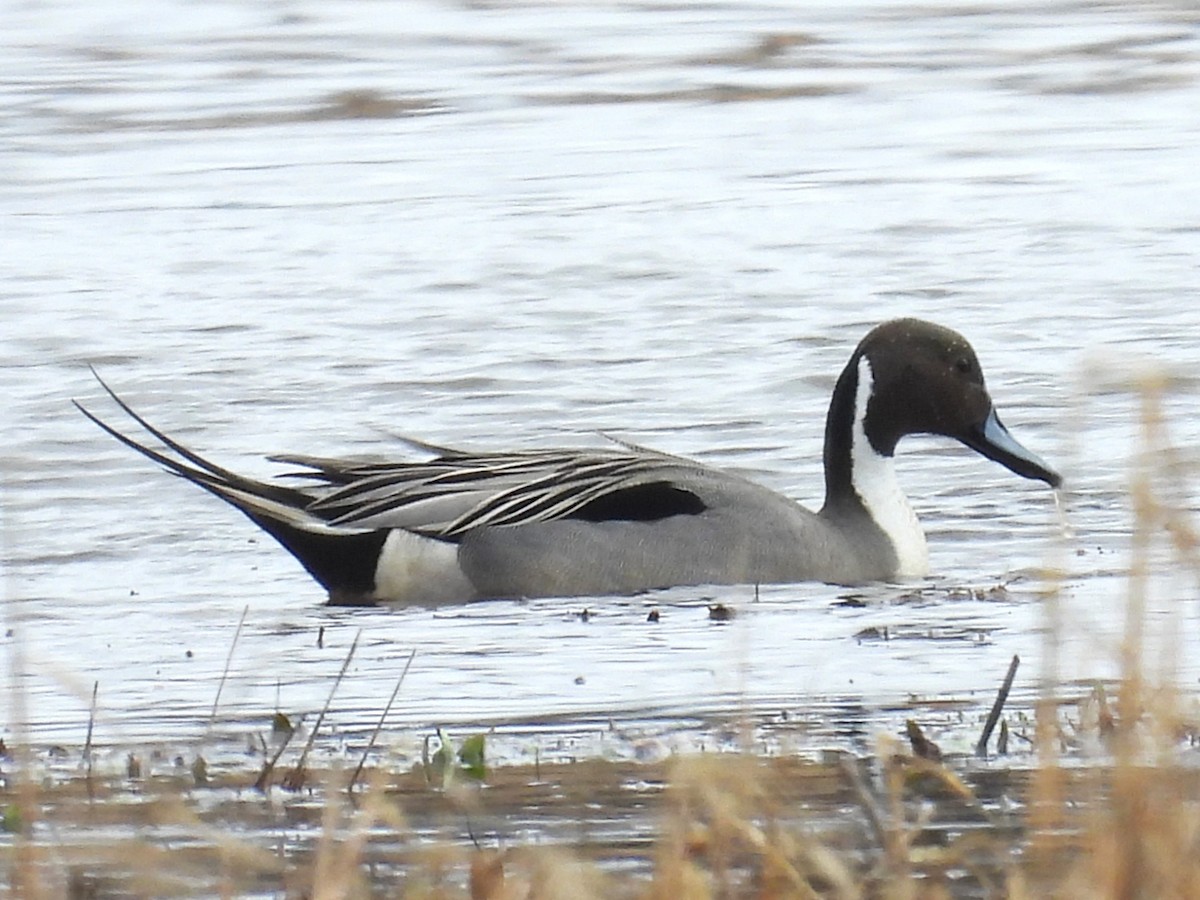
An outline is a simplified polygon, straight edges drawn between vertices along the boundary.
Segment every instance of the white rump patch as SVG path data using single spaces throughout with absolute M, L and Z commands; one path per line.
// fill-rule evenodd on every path
M 401 529 L 393 529 L 387 537 L 381 551 L 375 573 L 376 588 L 372 596 L 377 602 L 414 605 L 461 602 L 477 598 L 478 592 L 462 572 L 458 564 L 457 545 L 414 534 Z
M 870 515 L 892 542 L 898 562 L 898 575 L 906 577 L 922 577 L 928 573 L 929 564 L 926 538 L 915 513 L 897 480 L 893 457 L 880 455 L 874 448 L 866 435 L 864 425 L 869 400 L 873 392 L 874 378 L 868 359 L 864 356 L 859 361 L 852 439 L 852 485 Z

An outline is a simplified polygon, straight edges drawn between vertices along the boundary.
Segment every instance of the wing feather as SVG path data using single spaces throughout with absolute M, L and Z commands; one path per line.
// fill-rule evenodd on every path
M 413 445 L 440 454 L 425 461 L 337 459 L 304 455 L 279 455 L 270 459 L 299 468 L 282 476 L 307 482 L 296 486 L 247 478 L 213 463 L 148 423 L 96 375 L 98 381 L 123 412 L 164 447 L 160 451 L 133 439 L 79 406 L 85 415 L 119 441 L 245 511 L 286 522 L 353 531 L 394 527 L 446 540 L 456 540 L 473 529 L 510 527 L 567 518 L 609 495 L 650 485 L 675 486 L 686 493 L 690 474 L 701 468 L 696 462 L 615 440 L 616 448 L 526 450 L 504 453 L 478 453 L 409 441 Z

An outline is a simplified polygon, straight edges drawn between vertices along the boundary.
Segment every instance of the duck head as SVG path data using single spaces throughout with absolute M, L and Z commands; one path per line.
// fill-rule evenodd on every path
M 865 410 L 856 407 L 855 416 L 862 416 L 862 428 L 874 451 L 883 456 L 891 456 L 899 439 L 910 434 L 927 433 L 951 437 L 1023 477 L 1040 480 L 1057 489 L 1062 478 L 1037 455 L 1020 444 L 1003 425 L 988 394 L 979 360 L 967 340 L 951 329 L 917 319 L 898 319 L 878 325 L 862 339 L 842 377 L 857 376 L 854 393 L 859 405 L 865 396 Z
M 855 492 L 854 457 L 891 460 L 898 440 L 909 434 L 929 433 L 951 437 L 1025 478 L 1040 480 L 1057 489 L 1062 478 L 1038 456 L 1020 444 L 1003 425 L 988 394 L 977 355 L 964 337 L 950 329 L 917 319 L 906 318 L 886 322 L 873 329 L 860 342 L 838 380 L 827 417 L 825 443 L 827 505 L 834 507 Z

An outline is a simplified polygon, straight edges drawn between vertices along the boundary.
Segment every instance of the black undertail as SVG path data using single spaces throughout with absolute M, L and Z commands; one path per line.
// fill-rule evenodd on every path
M 296 558 L 311 576 L 328 591 L 330 603 L 336 605 L 372 605 L 371 595 L 375 588 L 375 573 L 382 549 L 389 533 L 388 529 L 342 534 L 312 532 L 292 526 L 282 521 L 241 509 L 248 518 L 269 534 Z

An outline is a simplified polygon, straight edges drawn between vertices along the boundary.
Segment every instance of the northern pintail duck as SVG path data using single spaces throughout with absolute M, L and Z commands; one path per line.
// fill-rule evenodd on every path
M 858 345 L 836 383 L 826 420 L 824 451 L 826 502 L 817 514 L 749 479 L 687 459 L 623 443 L 605 449 L 474 452 L 417 444 L 435 457 L 423 462 L 359 462 L 301 456 L 271 457 L 276 461 L 301 467 L 303 479 L 289 483 L 251 479 L 216 465 L 154 427 L 102 383 L 118 406 L 162 446 L 158 450 L 122 433 L 77 403 L 81 412 L 116 439 L 231 504 L 282 544 L 328 592 L 331 603 L 443 603 L 485 598 L 624 594 L 676 585 L 820 581 L 843 584 L 921 576 L 928 570 L 925 536 L 895 476 L 893 454 L 900 438 L 929 432 L 955 439 L 1022 476 L 1059 486 L 1061 479 L 1044 461 L 1015 441 L 996 414 L 976 355 L 967 341 L 953 330 L 910 318 L 877 325 Z

